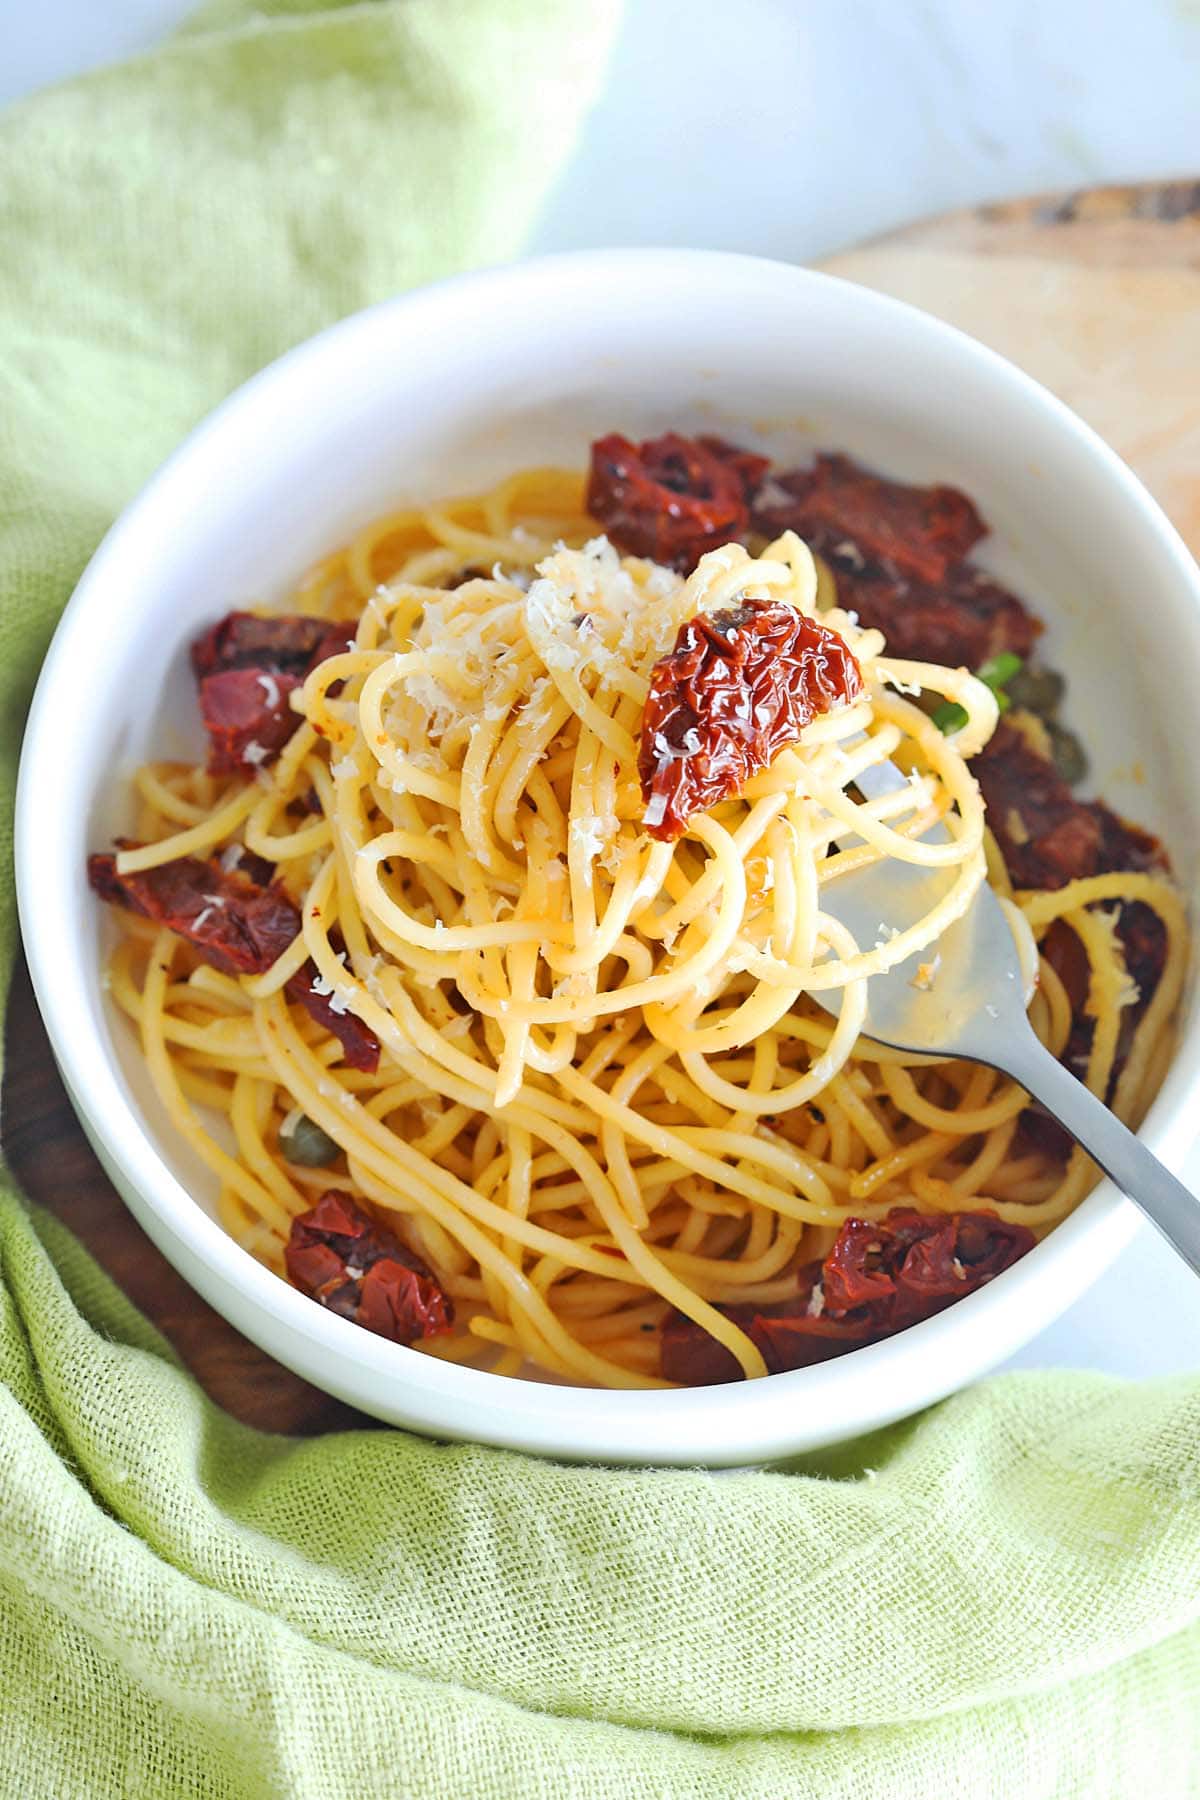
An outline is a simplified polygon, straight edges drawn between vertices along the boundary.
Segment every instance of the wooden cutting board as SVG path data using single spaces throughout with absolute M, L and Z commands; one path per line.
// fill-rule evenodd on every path
M 1198 555 L 1200 545 L 1200 181 L 1093 190 L 992 206 L 927 221 L 832 259 L 825 267 L 923 307 L 996 347 L 1060 395 L 1120 451 L 1156 494 Z M 3 1104 L 3 1147 L 10 1165 L 28 1193 L 66 1220 L 131 1299 L 158 1324 L 213 1398 L 237 1416 L 264 1429 L 306 1434 L 369 1421 L 309 1386 L 259 1351 L 193 1294 L 136 1225 L 102 1173 L 75 1119 L 52 1061 L 23 966 L 17 972 L 10 1010 Z

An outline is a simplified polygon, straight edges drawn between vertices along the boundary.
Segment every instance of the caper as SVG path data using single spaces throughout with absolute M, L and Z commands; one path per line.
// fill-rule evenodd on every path
M 1051 721 L 1048 725 L 1052 758 L 1057 771 L 1068 784 L 1075 785 L 1084 779 L 1088 770 L 1088 758 L 1076 735 Z
M 1061 702 L 1065 689 L 1065 679 L 1057 671 L 1026 663 L 1006 682 L 1006 690 L 1013 705 L 1024 708 L 1044 718 L 1053 715 Z
M 313 1120 L 303 1113 L 290 1115 L 279 1130 L 279 1149 L 288 1161 L 304 1167 L 323 1167 L 332 1163 L 339 1155 L 339 1147 Z

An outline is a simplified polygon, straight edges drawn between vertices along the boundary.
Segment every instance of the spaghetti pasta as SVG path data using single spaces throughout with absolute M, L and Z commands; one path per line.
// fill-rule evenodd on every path
M 848 1218 L 883 1222 L 898 1205 L 1046 1230 L 1078 1201 L 1095 1175 L 1085 1157 L 1022 1136 L 1023 1094 L 998 1074 L 885 1049 L 859 1037 L 869 979 L 935 942 L 988 876 L 1006 880 L 969 762 L 996 728 L 997 694 L 965 669 L 888 656 L 883 635 L 838 606 L 830 572 L 791 529 L 753 548 L 722 542 L 686 573 L 615 549 L 584 510 L 580 476 L 544 468 L 516 474 L 486 494 L 382 518 L 305 579 L 293 609 L 342 627 L 338 647 L 265 698 L 295 715 L 279 755 L 250 755 L 232 774 L 158 762 L 135 778 L 135 839 L 111 863 L 111 898 L 186 858 L 238 875 L 259 859 L 296 920 L 282 947 L 254 965 L 204 953 L 224 891 L 192 911 L 190 942 L 159 917 L 125 911 L 109 974 L 113 1000 L 134 1021 L 163 1107 L 218 1182 L 220 1217 L 240 1243 L 281 1275 L 293 1222 L 332 1188 L 394 1231 L 455 1304 L 456 1330 L 419 1339 L 420 1350 L 497 1369 L 614 1386 L 662 1386 L 662 1327 L 678 1314 L 700 1327 L 746 1377 L 771 1367 L 743 1316 L 801 1293 L 798 1272 L 829 1253 Z M 652 673 L 686 624 L 752 601 L 785 603 L 835 633 L 861 671 L 862 691 L 826 711 L 735 793 L 695 815 L 674 842 L 648 835 L 637 751 Z M 1062 920 L 1087 957 L 1088 1084 L 1107 1094 L 1133 989 L 1108 908 L 1138 901 L 1161 919 L 1166 945 L 1160 978 L 1125 1051 L 1113 1107 L 1135 1121 L 1148 1099 L 1184 967 L 1187 923 L 1166 875 L 1131 869 L 1014 896 L 1035 939 Z M 822 891 L 845 869 L 879 858 L 948 868 L 944 899 L 911 928 L 857 944 L 822 906 Z M 1074 1010 L 1052 961 L 1043 960 L 1032 1023 L 1056 1054 L 1066 1049 Z M 904 792 L 865 800 L 855 777 L 889 759 L 909 775 Z M 329 1150 L 323 1167 L 288 1154 L 301 1115 Z M 947 737 L 914 694 L 956 702 L 966 722 Z M 835 988 L 844 995 L 837 1020 L 809 997 Z M 349 1018 L 362 1031 L 356 1067 L 344 1031 Z

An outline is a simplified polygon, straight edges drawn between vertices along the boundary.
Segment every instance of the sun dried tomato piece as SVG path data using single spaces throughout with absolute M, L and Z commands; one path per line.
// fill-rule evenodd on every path
M 765 470 L 766 461 L 715 438 L 693 440 L 673 432 L 637 445 L 616 432 L 593 442 L 585 507 L 619 549 L 688 572 L 706 551 L 744 535 L 749 525 L 748 487 L 757 484 Z
M 747 450 L 714 434 L 699 434 L 696 441 L 707 453 L 730 466 L 737 472 L 742 484 L 743 493 L 748 505 L 752 503 L 754 497 L 771 467 L 769 458 Z
M 88 857 L 88 882 L 101 899 L 155 920 L 185 938 L 208 963 L 229 974 L 259 974 L 270 968 L 302 928 L 299 912 L 284 890 L 276 884 L 262 885 L 240 870 L 227 871 L 217 859 L 180 858 L 143 872 L 118 876 L 113 855 L 98 854 Z M 341 1042 L 348 1065 L 371 1073 L 379 1065 L 379 1040 L 352 1012 L 337 1010 L 333 995 L 321 993 L 314 986 L 320 975 L 311 959 L 287 982 L 285 991 Z
M 289 703 L 290 694 L 320 662 L 345 649 L 351 633 L 346 625 L 304 615 L 261 616 L 235 610 L 192 644 L 191 661 L 198 680 L 202 717 L 210 739 L 209 773 L 222 774 L 255 767 L 273 760 L 301 722 Z
M 889 1300 L 895 1293 L 894 1265 L 903 1258 L 908 1246 L 898 1242 L 893 1233 L 875 1222 L 851 1218 L 844 1222 L 824 1262 L 822 1282 L 825 1306 L 832 1313 L 843 1312 Z
M 1126 1062 L 1136 1029 L 1161 979 L 1166 953 L 1166 932 L 1159 914 L 1141 901 L 1121 905 L 1115 926 L 1129 976 L 1139 996 L 1133 1004 L 1122 1009 L 1115 1053 L 1106 1096 L 1110 1103 Z M 1071 1027 L 1059 1060 L 1079 1078 L 1085 1080 L 1096 1023 L 1085 1011 L 1090 987 L 1090 963 L 1080 938 L 1064 921 L 1054 920 L 1039 944 L 1041 954 L 1060 977 L 1072 1012 Z M 1020 1117 L 1015 1153 L 1032 1149 L 1065 1162 L 1074 1142 L 1061 1125 L 1033 1103 Z
M 972 764 L 986 803 L 988 823 L 996 839 L 1015 887 L 1059 888 L 1072 879 L 1097 873 L 1103 838 L 1102 823 L 1094 808 L 1079 800 L 1046 756 L 1041 756 L 1023 732 L 1007 720 L 1001 720 L 992 738 Z
M 867 562 L 883 564 L 888 571 L 933 583 L 942 581 L 951 567 L 962 560 L 987 529 L 968 496 L 948 486 L 914 487 L 879 477 L 842 454 L 818 454 L 811 469 L 781 474 L 774 483 L 791 497 L 757 510 L 753 524 L 769 536 L 791 528 L 822 554 L 834 557 L 847 546 Z
M 1054 970 L 1062 983 L 1073 1013 L 1081 1012 L 1086 1003 L 1090 984 L 1090 965 L 1081 938 L 1060 918 L 1050 925 L 1039 945 L 1040 953 Z
M 883 631 L 889 656 L 975 669 L 1003 651 L 1027 658 L 1042 628 L 1015 595 L 970 567 L 952 571 L 941 584 L 930 586 L 902 576 L 891 576 L 876 569 L 859 572 L 834 559 L 839 605 L 856 613 L 861 625 Z
M 1091 806 L 1100 823 L 1101 841 L 1099 866 L 1102 872 L 1118 870 L 1163 871 L 1170 867 L 1163 845 L 1153 834 L 1117 815 L 1102 801 L 1093 801 Z
M 1135 901 L 1122 905 L 1117 924 L 1117 932 L 1121 941 L 1128 975 L 1138 990 L 1139 998 L 1136 1007 L 1129 1010 L 1140 1014 L 1158 986 L 1165 965 L 1167 944 L 1165 927 L 1159 914 L 1143 902 Z
M 788 1300 L 757 1308 L 746 1304 L 720 1308 L 757 1344 L 771 1374 L 804 1367 L 887 1336 L 940 1311 L 961 1296 L 986 1284 L 1031 1248 L 1035 1240 L 1029 1229 L 984 1212 L 926 1216 L 910 1208 L 894 1208 L 883 1221 L 846 1220 L 825 1261 L 806 1264 L 797 1273 L 797 1294 Z M 691 1320 L 674 1313 L 663 1326 L 660 1365 L 665 1378 L 689 1385 L 707 1385 L 737 1379 L 741 1370 L 734 1357 Z
M 319 662 L 343 650 L 354 631 L 345 624 L 305 615 L 281 615 L 263 616 L 235 610 L 224 617 L 192 644 L 191 663 L 198 679 L 221 672 L 251 668 L 303 677 Z
M 361 1071 L 372 1072 L 378 1067 L 381 1047 L 377 1036 L 333 994 L 322 992 L 316 984 L 320 982 L 319 970 L 310 958 L 287 982 L 285 990 L 289 997 L 301 1003 L 315 1020 L 339 1040 L 343 1048 L 344 1060 L 349 1066 Z
M 896 1295 L 889 1319 L 893 1330 L 929 1315 L 963 1294 L 990 1282 L 1032 1248 L 1036 1240 L 1029 1228 L 985 1211 L 925 1216 L 912 1209 L 893 1209 L 883 1223 L 904 1251 L 895 1264 Z
M 227 873 L 217 862 L 183 857 L 140 872 L 119 876 L 112 855 L 92 855 L 87 859 L 90 886 L 105 901 L 126 907 L 172 929 L 195 947 L 210 964 L 227 973 L 258 974 L 270 968 L 300 930 L 300 914 L 285 892 L 275 885 L 263 888 L 238 873 Z
M 663 1379 L 686 1386 L 706 1386 L 723 1384 L 741 1378 L 741 1366 L 732 1353 L 699 1324 L 679 1312 L 672 1312 L 663 1325 L 660 1336 L 660 1368 Z M 757 1316 L 753 1307 L 730 1305 L 719 1308 L 721 1312 L 749 1334 Z
M 1072 880 L 1113 870 L 1170 870 L 1166 853 L 1156 837 L 1119 816 L 1101 801 L 1081 801 L 1048 758 L 1012 723 L 1003 719 L 973 765 L 986 804 L 988 821 L 1015 886 L 1039 889 L 1057 889 Z M 1110 1099 L 1127 1060 L 1133 1034 L 1161 979 L 1166 953 L 1166 932 L 1157 912 L 1137 900 L 1120 907 L 1116 927 L 1130 978 L 1138 990 L 1137 1003 L 1123 1009 L 1108 1093 Z M 1084 1010 L 1090 977 L 1086 956 L 1073 931 L 1057 924 L 1048 931 L 1041 947 L 1066 987 L 1074 1018 L 1061 1061 L 1081 1078 L 1086 1072 L 1095 1026 Z M 1017 1151 L 1030 1147 L 1061 1158 L 1069 1153 L 1071 1140 L 1058 1124 L 1033 1107 L 1020 1118 Z
M 1080 800 L 1055 767 L 1017 726 L 1004 719 L 972 765 L 983 794 L 991 826 L 1015 886 L 1042 889 L 1059 888 L 1074 879 L 1113 870 L 1167 868 L 1167 859 L 1160 843 L 1150 834 L 1120 818 L 1102 802 Z
M 912 1209 L 895 1208 L 881 1221 L 846 1220 L 823 1266 L 824 1309 L 835 1317 L 866 1306 L 876 1328 L 892 1332 L 942 1309 L 944 1305 L 992 1279 L 1034 1244 L 1032 1232 L 987 1213 L 924 1215 Z
M 673 651 L 654 664 L 642 722 L 637 766 L 646 805 L 645 827 L 653 836 L 670 842 L 682 833 L 689 818 L 737 792 L 785 746 L 794 742 L 812 718 L 859 696 L 863 681 L 855 658 L 841 637 L 783 601 L 745 600 L 737 608 L 695 618 L 680 628 Z
M 785 1315 L 724 1306 L 719 1310 L 734 1318 L 762 1354 L 769 1373 L 779 1373 L 824 1362 L 873 1339 L 870 1320 L 834 1319 L 823 1316 L 811 1317 L 801 1312 Z M 665 1379 L 687 1386 L 717 1385 L 740 1379 L 743 1371 L 735 1356 L 695 1322 L 678 1313 L 664 1325 L 661 1340 L 661 1372 Z
M 276 865 L 268 860 L 244 847 L 240 847 L 240 853 L 232 867 L 256 885 L 264 887 L 269 886 L 275 878 Z
M 873 1326 L 867 1312 L 834 1318 L 822 1310 L 810 1310 L 813 1294 L 822 1276 L 822 1264 L 816 1260 L 798 1270 L 798 1292 L 788 1301 L 760 1307 L 744 1304 L 722 1306 L 719 1310 L 744 1330 L 762 1354 L 770 1374 L 819 1363 L 871 1339 Z M 661 1337 L 661 1372 L 666 1379 L 690 1386 L 717 1385 L 742 1378 L 738 1360 L 700 1325 L 680 1313 L 671 1314 L 663 1326 Z
M 827 1314 L 811 1315 L 800 1313 L 795 1315 L 777 1316 L 758 1315 L 753 1322 L 750 1335 L 762 1353 L 770 1373 L 779 1373 L 814 1365 L 833 1358 L 871 1341 L 877 1334 L 869 1317 L 848 1316 L 835 1318 Z
M 213 774 L 245 772 L 274 759 L 295 731 L 300 719 L 289 705 L 289 695 L 302 683 L 298 676 L 246 667 L 229 669 L 202 678 L 199 688 L 201 713 L 210 744 L 207 768 Z
M 453 1323 L 454 1306 L 424 1262 L 400 1243 L 392 1233 L 364 1213 L 344 1190 L 328 1189 L 314 1208 L 293 1219 L 284 1262 L 291 1283 L 328 1309 L 392 1341 L 407 1344 L 448 1331 Z

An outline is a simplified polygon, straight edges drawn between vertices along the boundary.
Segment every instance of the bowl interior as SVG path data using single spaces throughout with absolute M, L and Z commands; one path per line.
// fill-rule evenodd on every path
M 468 491 L 523 466 L 553 461 L 582 467 L 591 437 L 616 428 L 636 437 L 670 428 L 718 431 L 788 464 L 819 448 L 841 449 L 901 479 L 953 481 L 974 498 L 993 530 L 977 559 L 1022 595 L 1047 625 L 1044 659 L 1068 675 L 1067 717 L 1091 754 L 1091 787 L 1166 839 L 1180 880 L 1194 886 L 1200 819 L 1189 731 L 1200 664 L 1200 608 L 1190 562 L 1136 482 L 1075 419 L 1005 364 L 929 318 L 836 281 L 745 259 L 648 253 L 573 257 L 467 279 L 361 314 L 264 372 L 194 435 L 105 541 L 71 605 L 49 659 L 26 743 L 20 814 L 23 920 L 34 978 L 69 1085 L 116 1163 L 135 1180 L 126 1150 L 140 1132 L 136 1185 L 150 1208 L 178 1217 L 182 1203 L 212 1210 L 212 1178 L 176 1137 L 151 1091 L 132 1032 L 110 1013 L 101 985 L 103 915 L 82 883 L 83 858 L 125 824 L 125 778 L 147 755 L 194 756 L 203 748 L 185 651 L 195 633 L 231 607 L 279 598 L 314 559 L 390 506 Z M 974 1330 L 980 1343 L 958 1363 L 964 1378 L 1042 1326 L 1077 1290 L 1048 1271 L 1116 1200 L 1098 1195 L 998 1284 L 899 1341 L 761 1386 L 827 1396 L 825 1428 L 762 1416 L 742 1447 L 751 1454 L 834 1436 L 828 1418 L 863 1426 L 883 1416 L 864 1390 L 867 1369 L 902 1368 L 913 1406 L 933 1396 L 947 1344 Z M 1195 1072 L 1195 998 L 1189 994 L 1181 1053 L 1151 1123 L 1164 1143 L 1184 1143 L 1180 1102 Z M 999 1304 L 1025 1288 L 1025 1330 L 998 1328 Z M 407 1381 L 424 1382 L 429 1361 L 388 1346 Z M 72 719 L 70 766 L 54 750 L 57 720 Z M 347 1326 L 331 1340 L 353 1364 L 358 1333 Z M 470 1427 L 481 1436 L 507 1437 L 481 1414 Z M 627 1409 L 652 1397 L 618 1396 Z

